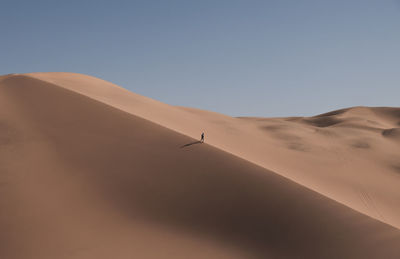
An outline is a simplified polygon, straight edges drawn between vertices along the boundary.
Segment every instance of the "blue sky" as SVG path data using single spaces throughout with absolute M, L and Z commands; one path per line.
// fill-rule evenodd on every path
M 59 71 L 89 74 L 115 83 L 137 93 L 171 104 L 211 110 L 234 116 L 284 116 L 313 115 L 340 108 L 359 105 L 374 106 L 400 106 L 400 2 L 396 0 L 291 0 L 262 1 L 242 0 L 206 0 L 84 1 L 34 1 L 2 0 L 0 10 L 0 74 Z

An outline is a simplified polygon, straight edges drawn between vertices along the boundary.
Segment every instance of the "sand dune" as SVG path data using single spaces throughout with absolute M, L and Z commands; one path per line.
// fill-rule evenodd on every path
M 398 170 L 400 158 L 400 146 L 396 135 L 400 121 L 399 108 L 380 108 L 358 107 L 340 110 L 309 118 L 234 118 L 217 113 L 188 108 L 175 107 L 137 95 L 108 82 L 84 75 L 67 73 L 34 73 L 26 76 L 58 85 L 136 116 L 143 118 L 190 137 L 197 138 L 202 130 L 206 131 L 207 143 L 279 174 L 374 218 L 400 228 L 400 206 L 394 206 L 400 199 Z M 371 202 L 365 202 L 364 195 L 366 191 L 371 198 Z
M 400 242 L 399 176 L 399 135 L 400 109 L 358 107 L 336 111 L 309 118 L 234 118 L 216 113 L 189 108 L 171 106 L 130 92 L 108 82 L 84 75 L 64 73 L 38 73 L 0 77 L 0 227 L 0 258 L 368 258 L 399 258 Z M 203 129 L 206 133 L 206 144 L 199 144 L 195 140 Z

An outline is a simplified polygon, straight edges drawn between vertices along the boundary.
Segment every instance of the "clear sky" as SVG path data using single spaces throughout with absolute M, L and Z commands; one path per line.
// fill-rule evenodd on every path
M 135 92 L 170 104 L 200 108 L 220 112 L 234 116 L 277 116 L 312 115 L 340 108 L 359 105 L 374 106 L 400 106 L 400 2 L 396 0 L 270 0 L 204 0 L 80 1 L 0 0 L 0 74 L 59 71 L 89 74 L 115 83 Z

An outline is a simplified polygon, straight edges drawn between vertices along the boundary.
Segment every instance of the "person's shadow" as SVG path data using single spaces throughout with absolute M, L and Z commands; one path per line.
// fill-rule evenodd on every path
M 192 142 L 184 145 L 179 148 L 183 148 L 196 144 L 200 144 L 203 142 L 199 141 L 194 141 L 196 142 Z

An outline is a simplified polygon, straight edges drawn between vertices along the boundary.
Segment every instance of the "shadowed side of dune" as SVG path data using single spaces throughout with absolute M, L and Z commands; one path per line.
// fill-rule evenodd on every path
M 3 103 L 1 108 L 18 107 L 20 119 L 9 115 L 2 123 L 7 126 L 8 131 L 16 132 L 18 138 L 9 133 L 10 140 L 6 143 L 11 157 L 25 147 L 13 143 L 14 139 L 30 139 L 30 143 L 44 143 L 60 161 L 56 166 L 57 170 L 47 170 L 43 164 L 36 164 L 29 174 L 40 173 L 41 177 L 54 177 L 58 175 L 62 180 L 53 183 L 51 196 L 42 198 L 51 202 L 57 201 L 58 187 L 62 188 L 64 182 L 69 182 L 82 194 L 88 189 L 93 190 L 108 210 L 116 211 L 132 222 L 145 221 L 155 226 L 164 226 L 192 236 L 215 239 L 222 244 L 229 244 L 258 258 L 272 257 L 315 258 L 397 258 L 400 254 L 400 231 L 368 217 L 256 165 L 205 144 L 187 145 L 195 142 L 190 138 L 75 93 L 36 79 L 17 77 L 4 80 L 0 86 L 0 93 L 10 101 L 10 107 Z M 44 227 L 54 212 L 50 211 L 36 222 L 22 221 L 23 229 L 7 226 L 7 233 L 22 237 L 16 241 L 7 240 L 5 232 L 0 233 L 0 240 L 6 240 L 9 244 L 1 246 L 0 255 L 13 255 L 32 240 L 24 236 L 25 229 L 34 228 L 41 235 L 60 239 L 62 226 L 56 226 L 51 232 Z M 9 180 L 4 182 L 8 188 L 0 187 L 3 193 L 0 200 L 9 213 L 0 215 L 4 221 L 23 210 L 17 205 L 4 202 L 13 182 Z M 81 194 L 80 201 L 87 209 L 94 221 L 101 212 L 85 196 Z M 80 224 L 70 223 L 69 230 L 78 237 L 82 230 Z M 24 174 L 21 168 L 8 166 L 7 171 L 16 174 Z M 29 127 L 29 133 L 17 123 L 21 118 Z M 29 199 L 34 202 L 35 195 L 18 195 L 19 199 Z M 136 252 L 128 246 L 122 251 L 131 256 Z M 48 244 L 39 244 L 37 250 L 51 249 Z M 102 235 L 108 235 L 107 228 L 95 230 Z M 75 201 L 67 195 L 62 197 L 72 205 Z M 158 243 L 148 245 L 148 249 L 157 249 Z M 66 208 L 63 213 L 67 216 L 74 213 Z M 0 220 L 0 228 L 4 227 L 4 223 Z M 104 243 L 98 246 L 106 246 L 110 244 Z M 25 181 L 23 176 L 18 181 Z M 137 235 L 133 230 L 132 236 Z
M 372 109 L 376 114 L 386 116 L 384 117 L 388 117 L 394 120 L 400 125 L 400 108 L 392 107 L 376 107 Z
M 387 129 L 382 131 L 382 135 L 385 137 L 390 138 L 395 140 L 400 141 L 400 128 L 390 128 L 392 129 Z
M 342 122 L 343 121 L 337 118 L 332 115 L 333 116 L 328 116 L 314 117 L 303 119 L 304 122 L 317 127 L 328 127 Z

